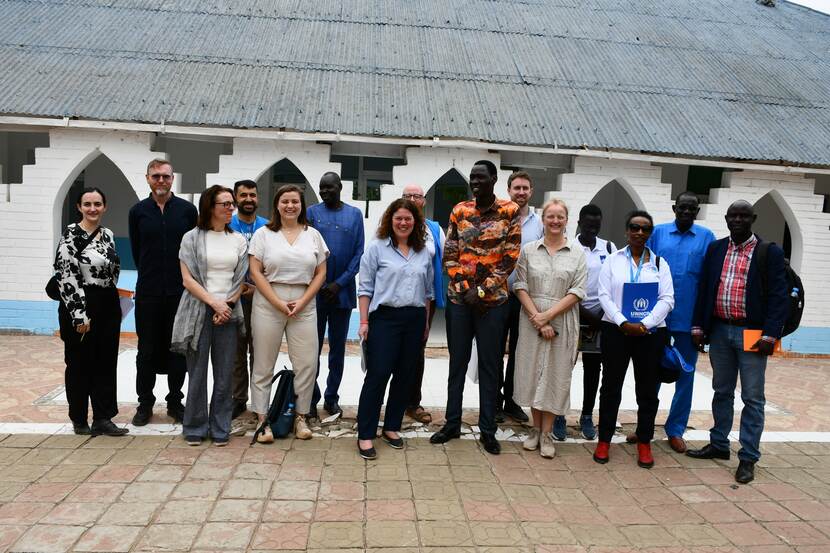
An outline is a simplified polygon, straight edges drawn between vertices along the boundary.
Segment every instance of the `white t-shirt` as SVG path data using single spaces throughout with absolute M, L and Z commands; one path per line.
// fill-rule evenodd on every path
M 321 234 L 309 225 L 305 230 L 301 231 L 293 244 L 289 244 L 282 231 L 275 232 L 266 227 L 262 227 L 255 232 L 251 240 L 249 248 L 249 254 L 257 258 L 263 265 L 263 272 L 267 280 L 272 283 L 285 284 L 299 284 L 308 285 L 313 278 L 316 267 L 325 261 L 329 254 L 329 250 Z
M 221 297 L 226 297 L 231 287 L 235 270 L 240 257 L 247 248 L 247 243 L 243 235 L 235 232 L 211 231 L 206 232 L 206 260 L 207 270 L 205 288 L 209 293 Z

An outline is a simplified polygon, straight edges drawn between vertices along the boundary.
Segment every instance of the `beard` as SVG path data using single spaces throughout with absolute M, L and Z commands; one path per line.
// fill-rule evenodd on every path
M 257 206 L 256 204 L 247 202 L 237 205 L 240 212 L 250 215 L 256 212 Z

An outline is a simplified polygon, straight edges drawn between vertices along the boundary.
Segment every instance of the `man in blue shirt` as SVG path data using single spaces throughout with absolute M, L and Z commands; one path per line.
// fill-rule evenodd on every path
M 676 347 L 688 364 L 696 366 L 698 352 L 692 340 L 691 327 L 703 261 L 709 244 L 715 240 L 712 231 L 694 223 L 700 209 L 698 195 L 687 190 L 678 196 L 672 208 L 675 214 L 675 221 L 655 226 L 647 245 L 657 255 L 666 259 L 670 267 L 675 291 L 675 305 L 667 320 L 667 325 Z M 670 411 L 665 424 L 665 431 L 672 449 L 680 454 L 686 451 L 686 444 L 683 438 L 690 414 L 694 379 L 694 372 L 683 372 L 677 381 Z
M 254 353 L 252 344 L 251 321 L 252 299 L 255 287 L 248 277 L 242 285 L 242 293 L 240 299 L 244 315 L 244 322 L 245 336 L 239 336 L 237 342 L 237 352 L 233 375 L 232 394 L 234 404 L 232 418 L 235 419 L 247 410 L 249 377 L 253 364 Z M 242 180 L 234 183 L 234 194 L 238 212 L 232 216 L 230 227 L 236 232 L 241 233 L 249 244 L 256 230 L 267 224 L 269 220 L 256 214 L 258 206 L 258 196 L 257 183 L 251 180 Z M 248 360 L 250 351 L 250 366 Z
M 359 209 L 345 204 L 340 200 L 342 185 L 340 177 L 335 172 L 327 172 L 322 176 L 319 186 L 320 203 L 307 208 L 307 217 L 310 224 L 321 233 L 330 251 L 327 261 L 326 282 L 318 294 L 316 301 L 319 345 L 318 356 L 321 351 L 327 325 L 329 347 L 327 384 L 324 396 L 324 408 L 330 415 L 342 413 L 339 403 L 339 387 L 343 374 L 346 341 L 351 313 L 356 306 L 356 286 L 355 281 L 364 247 L 363 215 Z M 312 419 L 317 417 L 316 406 L 322 395 L 319 387 L 316 382 L 309 415 Z

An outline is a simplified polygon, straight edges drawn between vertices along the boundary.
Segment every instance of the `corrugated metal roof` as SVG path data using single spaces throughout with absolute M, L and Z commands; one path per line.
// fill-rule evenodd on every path
M 185 0 L 3 0 L 0 9 L 0 113 L 249 128 L 274 128 L 400 137 L 448 137 L 516 144 L 573 146 L 830 165 L 830 17 L 784 2 L 771 9 L 749 0 L 437 0 L 248 0 L 244 2 Z

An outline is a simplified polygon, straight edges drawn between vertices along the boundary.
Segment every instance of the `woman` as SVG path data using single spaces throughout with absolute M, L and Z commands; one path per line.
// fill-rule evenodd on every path
M 115 249 L 113 234 L 109 229 L 99 226 L 106 209 L 106 196 L 99 188 L 84 188 L 75 204 L 81 215 L 81 221 L 66 228 L 57 249 L 54 268 L 57 274 L 61 299 L 58 311 L 61 338 L 65 348 L 65 384 L 70 417 L 75 434 L 121 436 L 128 433 L 127 429 L 117 427 L 111 420 L 118 412 L 116 394 L 117 361 L 119 346 L 121 313 L 116 286 L 120 270 L 119 258 Z M 88 403 L 92 403 L 93 421 L 91 428 L 88 423 Z
M 658 390 L 661 356 L 667 340 L 665 319 L 674 306 L 673 287 L 669 264 L 657 257 L 645 245 L 653 229 L 653 219 L 646 211 L 631 211 L 626 220 L 626 232 L 627 246 L 609 256 L 601 269 L 599 280 L 599 300 L 603 310 L 601 350 L 603 370 L 600 393 L 599 440 L 593 458 L 598 463 L 608 463 L 610 442 L 614 433 L 621 397 L 622 388 L 629 361 L 633 361 L 637 404 L 638 465 L 644 468 L 652 468 L 654 462 L 650 447 L 658 405 Z
M 359 400 L 358 415 L 358 451 L 364 459 L 375 459 L 377 455 L 373 445 L 377 430 L 383 396 L 391 375 L 392 379 L 389 391 L 381 438 L 393 448 L 402 449 L 404 444 L 399 433 L 409 394 L 419 352 L 427 331 L 427 313 L 430 301 L 434 299 L 432 258 L 425 244 L 424 220 L 418 207 L 410 201 L 401 198 L 394 201 L 385 211 L 377 232 L 377 239 L 372 241 L 365 250 L 360 263 L 358 294 L 360 317 L 359 337 L 366 342 L 366 373 Z
M 233 405 L 231 394 L 232 376 L 236 353 L 237 333 L 244 320 L 241 307 L 238 303 L 244 278 L 248 268 L 246 240 L 242 235 L 233 231 L 229 225 L 235 206 L 232 190 L 216 185 L 209 187 L 200 197 L 197 226 L 183 236 L 179 253 L 180 264 L 185 291 L 181 298 L 175 319 L 170 349 L 186 356 L 188 375 L 188 388 L 183 423 L 183 434 L 187 443 L 196 447 L 204 439 L 211 437 L 215 446 L 224 446 L 228 443 Z M 209 410 L 207 399 L 207 370 L 209 358 L 212 366 L 213 384 Z
M 261 427 L 270 406 L 273 373 L 284 335 L 287 341 L 288 354 L 294 373 L 294 391 L 296 395 L 294 433 L 296 438 L 305 440 L 313 437 L 307 422 L 317 370 L 318 352 L 317 319 L 315 297 L 326 278 L 326 261 L 329 251 L 320 233 L 307 223 L 305 202 L 302 189 L 294 185 L 285 185 L 276 192 L 271 219 L 268 224 L 255 232 L 250 244 L 250 276 L 256 286 L 251 316 L 254 355 L 251 384 L 252 410 L 256 413 Z M 256 439 L 261 443 L 271 443 L 275 439 L 268 425 Z
M 551 458 L 555 455 L 554 439 L 551 433 L 555 417 L 564 416 L 569 408 L 571 377 L 576 358 L 579 332 L 578 302 L 584 298 L 587 275 L 587 263 L 581 247 L 568 240 L 565 234 L 568 220 L 568 209 L 564 202 L 554 199 L 545 204 L 542 211 L 544 238 L 526 244 L 522 249 L 516 268 L 517 278 L 512 288 L 527 317 L 520 320 L 513 398 L 519 405 L 531 405 L 533 427 L 523 445 L 526 450 L 540 449 L 541 457 Z

